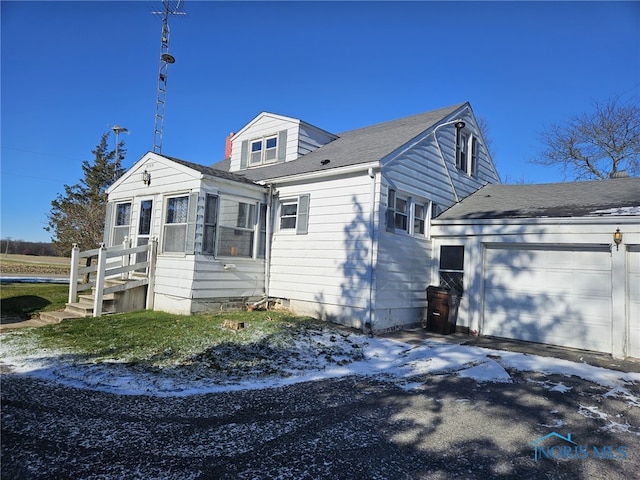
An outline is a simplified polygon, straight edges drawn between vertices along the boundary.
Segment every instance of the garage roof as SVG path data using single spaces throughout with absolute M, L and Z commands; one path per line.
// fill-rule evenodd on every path
M 486 185 L 450 208 L 436 218 L 439 220 L 484 219 L 552 217 L 573 217 L 619 215 L 640 215 L 640 178 L 618 178 L 606 180 L 544 184 L 518 185 Z

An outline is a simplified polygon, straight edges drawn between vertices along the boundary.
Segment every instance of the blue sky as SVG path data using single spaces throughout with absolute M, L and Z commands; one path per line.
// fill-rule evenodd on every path
M 496 165 L 504 180 L 542 183 L 564 180 L 560 171 L 528 163 L 541 151 L 538 134 L 547 125 L 589 110 L 592 100 L 605 100 L 611 95 L 640 96 L 640 3 L 634 2 L 220 2 L 188 0 L 181 5 L 188 15 L 170 18 L 171 52 L 177 60 L 169 69 L 162 153 L 207 165 L 224 158 L 224 139 L 263 111 L 299 118 L 335 133 L 467 101 L 471 103 L 476 116 L 487 119 Z M 34 241 L 50 241 L 50 234 L 43 230 L 51 202 L 65 185 L 80 181 L 82 160 L 90 160 L 101 135 L 117 123 L 131 131 L 120 136 L 128 152 L 123 164 L 127 169 L 152 147 L 162 18 L 150 13 L 163 7 L 160 1 L 13 2 L 1 1 L 1 237 Z

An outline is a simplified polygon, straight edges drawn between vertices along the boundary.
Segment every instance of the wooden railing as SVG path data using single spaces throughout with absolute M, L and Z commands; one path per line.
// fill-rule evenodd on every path
M 148 284 L 146 299 L 146 309 L 153 309 L 155 264 L 157 252 L 157 239 L 153 239 L 146 245 L 131 247 L 129 239 L 125 239 L 122 245 L 107 247 L 102 244 L 99 248 L 81 252 L 75 243 L 72 249 L 70 281 L 68 303 L 75 303 L 79 292 L 94 288 L 94 294 L 93 317 L 101 316 L 104 295 L 127 290 Z M 106 287 L 106 279 L 113 279 L 126 280 L 126 282 Z M 137 262 L 138 253 L 147 253 L 145 261 Z M 81 259 L 87 259 L 84 266 L 80 266 Z M 93 273 L 94 280 L 90 279 Z M 94 264 L 93 259 L 98 259 Z

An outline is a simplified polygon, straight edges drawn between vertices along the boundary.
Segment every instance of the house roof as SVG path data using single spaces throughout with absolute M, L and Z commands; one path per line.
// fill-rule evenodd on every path
M 166 155 L 162 154 L 162 156 L 170 160 L 199 172 L 205 175 L 248 184 L 256 185 L 254 181 L 249 179 L 242 175 L 223 170 L 217 168 L 209 167 L 190 162 Z
M 493 219 L 551 217 L 573 217 L 619 215 L 640 215 L 640 178 L 620 178 L 594 181 L 525 185 L 501 185 L 489 184 L 476 191 L 438 216 L 436 220 Z
M 339 134 L 337 139 L 293 161 L 244 170 L 240 174 L 257 181 L 285 177 L 380 161 L 430 128 L 467 104 L 462 103 L 456 105 L 432 111 L 349 131 Z M 214 165 L 221 168 L 225 164 L 221 162 Z M 327 159 L 331 162 L 323 164 Z

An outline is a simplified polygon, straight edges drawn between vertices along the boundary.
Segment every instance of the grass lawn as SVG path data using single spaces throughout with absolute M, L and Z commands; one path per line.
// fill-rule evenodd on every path
M 152 372 L 163 370 L 180 371 L 192 378 L 200 376 L 230 379 L 247 377 L 290 376 L 293 363 L 296 370 L 316 369 L 321 364 L 344 365 L 363 358 L 361 346 L 349 338 L 351 334 L 336 326 L 307 317 L 297 317 L 282 311 L 227 312 L 218 314 L 185 316 L 152 311 L 141 311 L 129 313 L 64 321 L 62 323 L 3 334 L 3 341 L 16 352 L 31 353 L 43 352 L 69 360 L 77 364 L 118 363 Z M 245 327 L 237 330 L 228 327 L 234 322 L 243 322 Z
M 68 285 L 62 284 L 48 284 L 8 283 L 0 285 L 0 311 L 3 317 L 13 317 L 28 318 L 42 311 L 63 310 L 68 299 Z
M 142 311 L 70 320 L 61 323 L 34 328 L 25 328 L 1 334 L 4 346 L 18 354 L 58 358 L 78 364 L 116 363 L 150 371 L 168 370 L 195 378 L 201 377 L 229 379 L 251 376 L 262 378 L 275 375 L 288 377 L 292 370 L 316 369 L 321 365 L 344 365 L 363 358 L 361 346 L 353 340 L 349 332 L 337 326 L 308 317 L 299 317 L 285 311 L 268 311 L 258 310 L 250 312 L 231 312 L 185 316 L 151 311 Z M 29 316 L 45 310 L 63 309 L 67 298 L 67 286 L 52 284 L 10 284 L 1 286 L 2 316 Z M 245 327 L 238 329 L 231 328 L 239 322 Z

